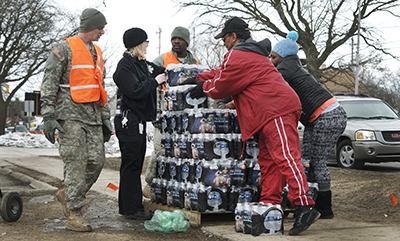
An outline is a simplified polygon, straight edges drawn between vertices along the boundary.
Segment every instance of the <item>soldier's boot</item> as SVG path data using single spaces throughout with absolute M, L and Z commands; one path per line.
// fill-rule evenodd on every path
M 57 199 L 61 204 L 63 208 L 63 212 L 66 217 L 68 218 L 70 216 L 70 212 L 68 208 L 67 210 L 67 203 L 65 197 L 65 187 L 63 188 L 58 190 L 57 194 L 56 192 L 56 197 Z
M 73 210 L 70 210 L 70 215 L 67 220 L 67 225 L 66 229 L 69 230 L 79 232 L 88 232 L 92 231 L 92 228 L 90 224 L 85 220 L 83 218 L 82 214 L 81 209 L 77 209 Z
M 144 197 L 149 198 L 150 200 L 151 196 L 151 190 L 150 186 L 146 183 L 145 187 L 144 187 L 142 192 Z

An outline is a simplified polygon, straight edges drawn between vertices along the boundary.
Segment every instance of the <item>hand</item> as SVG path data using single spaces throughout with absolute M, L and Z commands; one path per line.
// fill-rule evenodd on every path
M 154 78 L 160 74 L 166 73 L 165 72 L 166 69 L 164 67 L 155 65 L 156 64 L 152 64 L 152 66 L 154 70 L 151 74 L 152 77 Z
M 56 128 L 59 132 L 63 133 L 64 131 L 62 127 L 60 125 L 54 118 L 50 117 L 44 117 L 44 125 L 43 132 L 46 138 L 53 144 L 55 143 L 55 132 Z
M 156 76 L 155 79 L 159 85 L 165 82 L 166 80 L 166 74 L 160 74 Z
M 103 141 L 104 143 L 109 141 L 111 137 L 112 133 L 111 123 L 109 119 L 105 119 L 104 121 L 103 119 L 103 126 L 102 124 L 103 134 Z
M 230 102 L 226 104 L 222 107 L 220 108 L 223 109 L 235 109 L 235 105 L 234 107 L 233 101 Z
M 205 81 L 197 81 L 196 85 L 197 86 L 189 90 L 190 94 L 190 95 L 192 99 L 198 99 L 202 97 L 206 96 L 203 91 L 203 85 Z
M 196 78 L 197 77 L 189 77 L 191 78 L 187 78 L 186 80 L 179 84 L 180 85 L 197 84 L 195 83 L 197 83 Z

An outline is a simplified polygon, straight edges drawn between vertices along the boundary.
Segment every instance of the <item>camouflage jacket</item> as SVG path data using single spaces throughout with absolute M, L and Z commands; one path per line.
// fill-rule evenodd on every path
M 102 125 L 102 120 L 110 118 L 110 113 L 107 104 L 103 107 L 100 100 L 96 102 L 82 103 L 77 103 L 72 100 L 69 87 L 63 87 L 63 85 L 69 85 L 69 81 L 72 61 L 72 52 L 67 41 L 65 40 L 58 44 L 48 58 L 45 67 L 45 71 L 41 88 L 41 111 L 42 115 L 54 115 L 56 120 L 71 120 L 80 121 L 86 124 L 93 125 Z M 95 56 L 95 51 L 92 47 L 91 53 Z

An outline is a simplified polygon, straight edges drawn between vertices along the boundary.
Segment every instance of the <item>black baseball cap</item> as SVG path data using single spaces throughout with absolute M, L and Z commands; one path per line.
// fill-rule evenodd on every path
M 215 36 L 215 39 L 218 39 L 223 37 L 226 33 L 239 32 L 244 32 L 249 30 L 248 25 L 248 24 L 244 22 L 241 18 L 237 17 L 233 17 L 233 18 L 226 21 L 222 29 L 221 33 Z

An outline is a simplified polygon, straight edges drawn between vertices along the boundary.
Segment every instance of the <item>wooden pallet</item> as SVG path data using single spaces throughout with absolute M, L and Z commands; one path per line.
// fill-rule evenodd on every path
M 229 221 L 234 222 L 234 211 L 212 212 L 201 212 L 193 211 L 186 209 L 181 209 L 186 216 L 191 226 L 199 226 L 203 223 L 212 221 L 214 222 Z M 154 212 L 157 210 L 168 211 L 172 211 L 170 212 L 181 208 L 154 203 L 150 201 L 150 199 L 145 198 L 143 201 L 143 205 L 146 212 Z M 294 213 L 294 208 L 287 208 L 282 211 L 284 211 L 284 216 L 287 217 L 290 213 Z
M 234 222 L 234 212 L 230 211 L 216 212 L 201 212 L 193 211 L 185 209 L 181 209 L 186 216 L 191 226 L 200 226 L 202 223 L 210 221 L 230 221 Z M 153 212 L 157 210 L 168 211 L 173 211 L 181 208 L 154 203 L 149 200 L 144 200 L 143 203 L 143 207 L 144 205 L 145 212 Z

